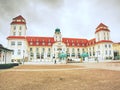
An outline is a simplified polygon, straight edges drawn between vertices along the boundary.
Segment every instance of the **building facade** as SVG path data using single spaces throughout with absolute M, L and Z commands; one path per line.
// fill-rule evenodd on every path
M 15 61 L 20 61 L 24 59 L 24 60 L 28 62 L 31 61 L 36 61 L 47 60 L 51 61 L 54 59 L 58 59 L 58 55 L 63 52 L 63 53 L 67 54 L 67 58 L 74 59 L 78 59 L 82 56 L 80 55 L 85 52 L 88 53 L 89 57 L 89 59 L 93 59 L 97 57 L 100 60 L 104 60 L 107 58 L 113 58 L 113 49 L 112 45 L 113 43 L 111 40 L 110 35 L 110 31 L 107 26 L 102 23 L 99 24 L 95 31 L 95 38 L 88 40 L 89 39 L 77 38 L 66 38 L 62 37 L 62 34 L 59 28 L 55 29 L 54 35 L 53 37 L 49 37 L 31 36 L 26 36 L 27 29 L 26 25 L 26 21 L 21 15 L 14 18 L 13 19 L 11 23 L 10 36 L 7 37 L 8 43 L 8 48 L 12 49 L 14 51 L 12 56 L 12 60 Z
M 113 46 L 114 58 L 116 60 L 120 59 L 120 42 L 116 43 L 113 43 Z
M 4 47 L 1 43 L 0 45 L 0 64 L 12 63 L 11 62 L 12 50 L 9 49 Z

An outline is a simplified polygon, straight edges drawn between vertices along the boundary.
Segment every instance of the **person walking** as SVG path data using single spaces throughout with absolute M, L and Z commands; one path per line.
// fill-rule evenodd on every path
M 56 58 L 54 63 L 55 65 L 56 63 Z

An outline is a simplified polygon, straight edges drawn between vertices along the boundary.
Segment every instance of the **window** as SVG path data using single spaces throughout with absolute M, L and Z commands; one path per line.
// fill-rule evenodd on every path
M 45 50 L 45 48 L 42 48 L 43 53 Z
M 67 48 L 67 52 L 69 52 L 69 48 Z
M 42 45 L 45 45 L 45 42 L 42 42 Z
M 105 52 L 106 56 L 107 54 L 107 49 Z
M 80 51 L 78 47 L 77 51 L 79 52 Z
M 75 53 L 72 53 L 72 57 L 75 57 Z
M 16 26 L 14 26 L 14 30 L 16 30 Z
M 30 42 L 30 46 L 31 45 L 34 43 Z
M 109 48 L 111 48 L 111 45 L 109 43 Z
M 48 44 L 49 45 L 51 45 L 50 41 Z
M 100 49 L 100 45 L 98 45 L 98 49 Z
M 95 56 L 95 52 L 93 52 L 93 56 Z
M 14 55 L 14 51 L 13 49 L 12 55 Z
M 13 32 L 13 35 L 16 35 L 16 32 Z
M 72 52 L 74 52 L 74 48 L 72 48 Z
M 20 30 L 23 28 L 20 26 L 19 29 Z
M 39 45 L 39 42 L 37 40 L 36 45 Z
M 104 35 L 104 40 L 106 40 L 106 37 Z
M 13 40 L 11 43 L 11 46 L 15 46 L 15 42 Z
M 30 55 L 32 58 L 34 56 L 33 52 L 31 52 Z
M 32 51 L 32 48 L 30 48 L 30 51 Z
M 84 52 L 84 49 L 82 49 L 82 52 Z
M 81 45 L 84 46 L 84 44 Z
M 74 43 L 72 43 L 72 46 L 74 46 Z
M 111 50 L 109 50 L 109 55 L 111 55 Z
M 91 51 L 91 48 L 88 49 Z
M 48 52 L 52 51 L 50 50 L 52 49 L 48 48 Z
M 19 56 L 21 53 L 20 49 L 19 48 L 17 53 L 18 53 Z
M 22 44 L 22 42 L 18 42 L 18 46 L 21 46 Z
M 105 43 L 105 48 L 107 48 L 107 45 Z
M 36 48 L 36 52 L 39 52 L 39 48 Z
M 91 52 L 89 52 L 90 56 L 92 56 Z
M 67 46 L 69 46 L 69 43 L 67 43 Z
M 21 32 L 19 32 L 19 36 L 21 36 Z

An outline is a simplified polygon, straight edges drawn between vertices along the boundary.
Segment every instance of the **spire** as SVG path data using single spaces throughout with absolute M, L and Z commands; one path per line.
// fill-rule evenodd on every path
M 26 24 L 26 22 L 24 18 L 20 15 L 14 18 L 13 19 L 11 23 L 12 24 Z

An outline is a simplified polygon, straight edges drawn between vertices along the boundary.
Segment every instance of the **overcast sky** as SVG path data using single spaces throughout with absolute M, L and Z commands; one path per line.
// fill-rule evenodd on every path
M 1 43 L 5 46 L 7 46 L 7 42 L 6 37 L 9 36 L 10 30 L 10 24 L 13 18 L 19 15 L 21 15 L 26 19 L 27 25 L 27 35 L 42 36 L 50 36 L 52 37 L 56 28 L 60 28 L 63 37 L 83 38 L 85 38 L 90 39 L 95 37 L 94 33 L 95 31 L 95 29 L 101 22 L 108 26 L 111 32 L 111 39 L 115 42 L 120 42 L 120 0 L 0 0 L 0 43 Z

